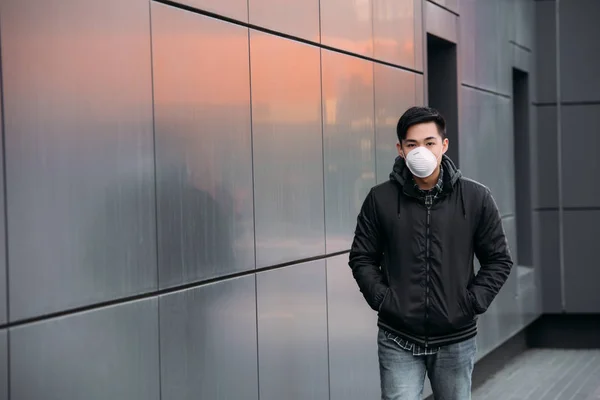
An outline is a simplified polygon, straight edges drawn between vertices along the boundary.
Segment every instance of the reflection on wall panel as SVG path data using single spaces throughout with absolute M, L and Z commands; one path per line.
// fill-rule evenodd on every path
M 321 260 L 257 274 L 259 374 L 260 400 L 302 400 L 306 399 L 321 400 L 329 399 L 328 374 L 327 325 L 326 296 L 326 280 L 325 261 Z
M 416 86 L 420 86 L 420 94 L 422 100 L 422 76 L 419 80 L 420 85 L 416 85 L 417 74 L 380 64 L 374 64 L 374 88 L 376 141 L 376 158 L 377 162 L 376 172 L 378 184 L 388 180 L 398 153 L 396 147 L 398 141 L 396 133 L 396 126 L 400 117 L 409 107 L 420 103 L 415 90 Z
M 322 55 L 322 89 L 325 183 L 326 249 L 328 254 L 349 249 L 351 245 L 357 216 L 361 206 L 370 188 L 375 185 L 375 153 L 373 111 L 373 63 L 354 57 L 339 53 L 323 50 Z
M 597 284 L 600 278 L 600 271 L 596 268 L 589 268 L 597 265 L 597 239 L 600 235 L 600 210 L 569 210 L 564 213 L 564 234 L 565 240 L 564 244 L 565 258 L 565 295 L 566 311 L 572 313 L 598 313 L 600 306 L 600 292 Z
M 508 278 L 494 302 L 498 303 L 498 310 L 500 335 L 503 339 L 509 337 L 517 331 L 522 325 L 522 318 L 519 313 L 518 294 L 518 266 L 515 264 Z M 517 253 L 516 232 L 516 218 L 512 216 L 502 220 L 503 227 L 507 238 L 511 254 L 514 261 Z
M 374 58 L 380 60 L 407 67 L 422 70 L 422 62 L 418 63 L 417 56 L 422 57 L 422 30 L 421 0 L 372 0 L 373 6 L 373 26 Z
M 0 7 L 0 21 L 3 70 L 7 180 L 10 282 L 10 313 L 13 320 L 48 313 L 146 291 L 156 287 L 154 175 L 152 121 L 149 7 L 146 0 L 119 1 L 65 0 L 5 0 Z
M 512 129 L 512 109 L 510 100 L 497 96 L 467 88 L 462 86 L 462 108 L 460 121 L 461 127 L 460 131 L 461 139 L 459 144 L 460 148 L 461 171 L 464 175 L 481 183 L 490 188 L 493 195 L 503 216 L 513 214 L 515 209 L 514 186 L 514 159 L 513 155 L 514 151 Z M 500 164 L 506 167 L 499 168 Z
M 320 42 L 319 16 L 319 0 L 249 0 L 249 16 L 251 24 L 305 39 L 318 43 Z
M 6 299 L 7 299 L 6 292 L 7 288 L 6 271 L 5 224 L 4 201 L 4 184 L 3 161 L 3 151 L 0 151 L 0 324 L 7 322 L 7 306 Z M 2 104 L 0 100 L 0 138 L 3 138 L 2 125 Z M 0 384 L 2 379 L 0 374 Z M 0 366 L 2 362 L 0 357 Z M 0 392 L 0 400 L 2 396 Z
M 248 22 L 248 13 L 247 0 L 229 0 L 225 1 L 205 0 L 171 0 L 177 3 L 193 7 L 197 9 L 217 14 L 244 22 Z
M 163 398 L 172 400 L 213 399 L 258 399 L 256 311 L 255 277 L 251 275 L 195 288 L 167 295 L 160 298 L 160 338 L 162 393 Z
M 545 106 L 543 107 L 536 107 L 538 134 L 532 146 L 537 150 L 537 156 L 535 160 L 538 173 L 533 181 L 538 190 L 537 203 L 531 204 L 535 208 L 558 208 L 558 172 L 557 165 L 558 161 L 557 124 L 556 106 Z M 583 187 L 578 187 L 577 191 L 587 191 L 587 184 Z M 586 151 L 587 147 L 576 147 Z M 568 112 L 563 114 L 568 118 Z M 565 192 L 566 197 L 571 193 Z M 568 166 L 563 163 L 563 168 Z M 569 183 L 563 181 L 563 185 Z
M 159 268 L 160 287 L 214 277 L 254 268 L 254 247 L 249 74 L 248 29 L 160 4 L 154 3 L 152 7 L 152 30 L 156 144 Z
M 379 370 L 377 354 L 377 315 L 367 304 L 358 288 L 348 264 L 348 254 L 327 259 L 327 302 L 328 312 L 331 400 L 351 400 L 376 399 L 381 397 L 379 382 Z
M 6 330 L 0 330 L 0 400 L 8 400 L 8 358 L 7 339 L 8 335 Z
M 563 203 L 564 207 L 600 207 L 600 189 L 590 178 L 600 170 L 600 163 L 598 159 L 598 152 L 600 148 L 600 136 L 595 128 L 600 125 L 600 104 L 594 105 L 571 105 L 561 107 L 562 119 L 562 160 Z M 548 121 L 550 125 L 556 121 Z
M 342 0 L 320 0 L 321 34 L 321 39 L 322 43 L 331 47 L 370 57 L 373 57 L 373 28 L 372 7 L 371 0 L 356 0 L 352 1 Z
M 13 329 L 10 333 L 10 398 L 15 399 L 40 399 L 49 400 L 82 399 L 98 400 L 113 399 L 144 400 L 159 399 L 158 330 L 158 299 L 154 298 L 28 325 Z
M 251 31 L 250 41 L 252 86 L 252 113 L 256 241 L 257 265 L 261 267 L 324 254 L 324 210 L 321 110 L 320 63 L 319 48 L 254 31 Z

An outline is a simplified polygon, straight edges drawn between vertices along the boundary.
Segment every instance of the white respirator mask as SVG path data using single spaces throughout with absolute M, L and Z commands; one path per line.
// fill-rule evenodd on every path
M 438 158 L 435 154 L 425 147 L 417 147 L 409 152 L 405 157 L 405 159 L 407 166 L 413 175 L 419 178 L 426 178 L 432 175 L 438 165 Z

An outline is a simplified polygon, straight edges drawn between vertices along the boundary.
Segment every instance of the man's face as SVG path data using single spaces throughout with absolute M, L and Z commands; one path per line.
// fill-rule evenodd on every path
M 448 139 L 442 139 L 435 122 L 428 122 L 411 126 L 408 130 L 405 138 L 402 142 L 397 144 L 397 149 L 400 156 L 404 157 L 413 149 L 423 146 L 430 150 L 438 159 L 438 165 L 441 161 L 441 155 L 447 151 L 449 143 Z

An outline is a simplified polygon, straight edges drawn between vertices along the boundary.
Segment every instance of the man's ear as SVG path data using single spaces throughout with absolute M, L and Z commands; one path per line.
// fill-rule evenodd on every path
M 402 146 L 400 142 L 397 142 L 396 146 L 399 157 L 400 155 L 403 158 L 405 158 L 404 152 Z
M 444 154 L 448 151 L 449 147 L 449 139 L 447 138 L 446 137 L 443 141 L 443 150 L 442 154 Z

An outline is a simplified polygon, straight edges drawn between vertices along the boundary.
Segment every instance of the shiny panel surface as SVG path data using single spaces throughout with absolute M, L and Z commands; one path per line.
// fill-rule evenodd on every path
M 163 398 L 172 400 L 187 399 L 258 399 L 256 312 L 255 276 L 246 276 L 167 295 L 160 298 L 160 333 L 162 393 Z
M 332 400 L 350 400 L 377 399 L 381 397 L 379 382 L 379 368 L 377 352 L 377 314 L 370 309 L 363 297 L 348 265 L 348 254 L 327 259 L 327 295 L 329 338 L 330 391 Z
M 475 63 L 476 59 L 476 39 L 475 35 L 476 27 L 476 15 L 475 4 L 470 0 L 461 0 L 460 16 L 459 21 L 459 26 L 460 44 L 459 48 L 460 54 L 461 79 L 463 83 L 469 83 L 474 84 L 476 80 L 476 67 Z
M 556 3 L 553 1 L 536 1 L 534 5 L 536 13 L 535 36 L 535 42 L 536 50 L 534 54 L 537 65 L 536 71 L 537 87 L 535 100 L 538 102 L 556 102 L 556 19 Z
M 542 272 L 541 277 L 541 282 L 543 289 L 542 303 L 544 312 L 549 313 L 558 313 L 562 312 L 561 276 L 560 269 L 559 236 L 558 211 L 553 210 L 551 211 L 535 211 L 534 216 L 539 227 L 538 233 L 539 237 L 539 246 L 537 255 Z
M 448 9 L 454 12 L 454 13 L 458 13 L 459 11 L 459 0 L 427 0 L 439 5 Z M 460 11 L 461 11 L 462 14 L 462 8 Z
M 297 400 L 329 400 L 326 292 L 326 278 L 325 261 L 321 260 L 257 274 L 258 312 L 259 386 L 261 400 L 278 400 L 282 399 Z
M 161 287 L 214 277 L 254 268 L 254 247 L 249 69 L 248 29 L 160 4 L 152 3 L 152 16 L 157 182 L 159 277 Z
M 6 330 L 0 330 L 0 400 L 8 400 L 8 358 L 7 339 L 8 335 Z
M 490 188 L 500 210 L 501 215 L 505 216 L 513 214 L 515 209 L 514 186 L 514 156 L 512 128 L 512 106 L 510 100 L 486 93 L 463 87 L 462 93 L 461 136 L 460 146 L 461 164 L 461 170 L 464 175 L 481 183 Z M 499 164 L 506 167 L 498 169 Z
M 518 291 L 518 266 L 515 265 L 508 278 L 497 297 L 494 301 L 498 303 L 498 313 L 500 334 L 502 338 L 507 338 L 516 332 L 521 325 L 521 318 L 519 314 Z M 511 217 L 503 218 L 502 222 L 508 242 L 510 251 L 514 259 L 517 253 L 516 220 L 512 215 Z
M 427 32 L 451 42 L 456 43 L 458 40 L 458 17 L 454 14 L 429 1 L 425 1 L 424 9 L 425 21 Z
M 398 155 L 396 145 L 398 141 L 396 133 L 396 125 L 401 115 L 410 107 L 419 102 L 415 87 L 417 87 L 416 80 L 419 76 L 420 86 L 419 90 L 422 97 L 422 76 L 381 64 L 374 64 L 375 108 L 376 146 L 376 170 L 377 184 L 388 180 L 394 164 L 395 159 Z
M 598 69 L 600 65 L 600 53 L 598 49 L 598 39 L 600 35 L 600 26 L 597 19 L 600 14 L 600 2 L 594 0 L 560 1 L 560 73 L 561 101 L 587 101 L 600 102 L 600 83 L 598 79 Z
M 4 152 L 0 150 L 0 324 L 7 322 L 7 316 L 8 306 L 6 302 L 7 298 L 7 283 L 6 274 L 7 270 L 6 263 L 6 246 L 4 200 L 4 176 L 3 169 L 4 161 L 3 163 Z M 2 104 L 0 98 L 0 138 L 3 138 L 2 125 Z M 0 374 L 0 383 L 2 378 Z M 0 400 L 2 396 L 0 392 Z M 0 357 L 0 364 L 2 361 Z
M 319 0 L 249 0 L 249 15 L 251 24 L 315 42 L 320 42 L 319 21 Z
M 232 18 L 240 21 L 247 22 L 248 20 L 248 9 L 247 0 L 229 0 L 225 1 L 205 0 L 173 0 L 174 2 L 193 7 L 197 9 L 202 10 Z
M 324 208 L 321 110 L 320 57 L 318 48 L 251 30 L 252 112 L 256 240 L 257 266 L 265 266 L 315 256 L 324 253 Z
M 156 287 L 154 176 L 149 8 L 148 1 L 8 0 L 1 3 L 0 18 L 3 71 L 7 179 L 10 282 L 10 314 L 12 320 L 48 313 L 146 291 Z
M 569 210 L 564 212 L 565 290 L 566 311 L 572 313 L 597 313 L 600 305 L 600 292 L 597 287 L 600 279 L 600 272 L 597 267 L 589 267 L 597 265 L 597 239 L 600 235 L 600 210 Z
M 373 33 L 372 0 L 355 0 L 351 1 L 343 0 L 320 0 L 321 36 L 321 42 L 325 45 L 362 55 L 372 57 L 373 55 Z
M 325 186 L 326 250 L 327 254 L 350 249 L 357 216 L 368 192 L 375 184 L 375 151 L 373 95 L 373 63 L 365 60 L 339 53 L 322 50 L 322 86 Z
M 535 182 L 538 191 L 537 202 L 531 205 L 535 208 L 558 208 L 558 192 L 557 145 L 557 125 L 556 106 L 536 107 L 538 132 L 535 143 L 533 143 L 534 148 L 538 149 L 536 160 L 538 173 Z
M 417 55 L 422 58 L 422 34 L 418 34 L 416 30 L 422 26 L 415 21 L 421 18 L 420 12 L 421 8 L 416 5 L 421 0 L 373 0 L 373 26 L 374 58 L 398 65 L 411 68 L 422 69 L 422 62 L 417 68 Z M 421 48 L 417 53 L 416 48 Z
M 116 306 L 15 328 L 10 333 L 10 383 L 12 399 L 33 399 L 56 400 L 74 399 L 99 400 L 112 399 L 147 400 L 160 399 L 158 341 L 158 298 Z
M 600 126 L 600 104 L 598 105 L 571 105 L 561 107 L 562 117 L 562 143 L 563 207 L 600 207 L 600 188 L 593 177 L 600 169 L 600 161 L 597 156 L 600 149 L 600 136 L 596 127 Z

